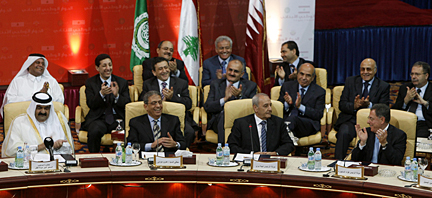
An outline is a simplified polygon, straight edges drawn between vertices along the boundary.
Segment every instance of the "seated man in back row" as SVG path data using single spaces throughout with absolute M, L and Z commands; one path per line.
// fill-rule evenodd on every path
M 352 152 L 352 160 L 357 161 L 366 161 L 374 163 L 397 165 L 401 165 L 405 153 L 406 147 L 407 136 L 405 132 L 389 124 L 391 116 L 390 113 L 390 109 L 387 105 L 381 104 L 375 104 L 371 109 L 367 124 L 368 123 L 370 127 L 362 129 L 358 123 L 356 126 L 356 132 L 360 140 Z
M 147 114 L 134 118 L 130 120 L 130 127 L 129 134 L 127 138 L 127 142 L 136 143 L 140 143 L 140 150 L 145 151 L 174 152 L 178 149 L 186 149 L 184 137 L 180 128 L 179 117 L 162 113 L 163 107 L 163 102 L 161 96 L 161 94 L 157 91 L 152 90 L 143 95 L 144 107 L 147 112 Z
M 279 101 L 284 102 L 284 120 L 290 122 L 289 129 L 294 133 L 295 137 L 299 138 L 311 135 L 317 133 L 320 129 L 320 121 L 323 115 L 325 106 L 325 91 L 323 88 L 312 82 L 315 77 L 315 67 L 310 63 L 303 63 L 298 72 L 297 81 L 288 81 L 283 84 L 280 91 Z M 292 137 L 290 138 L 297 139 Z
M 281 155 L 286 156 L 294 150 L 294 146 L 292 141 L 289 137 L 283 119 L 272 115 L 272 104 L 270 99 L 265 93 L 259 93 L 252 98 L 253 108 L 255 113 L 242 118 L 236 119 L 233 126 L 232 131 L 228 139 L 229 146 L 232 153 L 250 153 L 253 146 L 253 150 L 256 154 L 277 155 Z
M 23 146 L 25 142 L 31 145 L 37 145 L 38 152 L 48 154 L 48 150 L 45 148 L 44 141 L 45 137 L 51 137 L 54 142 L 53 148 L 55 153 L 63 153 L 70 154 L 66 150 L 62 150 L 63 143 L 67 142 L 72 146 L 73 141 L 66 117 L 60 112 L 56 113 L 52 102 L 52 98 L 49 94 L 38 92 L 33 95 L 31 103 L 27 109 L 27 113 L 19 115 L 12 122 L 3 144 L 2 149 L 2 157 L 12 157 L 16 156 L 17 148 L 19 146 Z

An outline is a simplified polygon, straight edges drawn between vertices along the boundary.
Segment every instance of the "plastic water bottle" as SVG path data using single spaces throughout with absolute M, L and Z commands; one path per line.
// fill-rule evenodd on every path
M 126 153 L 125 162 L 127 164 L 132 164 L 132 149 L 130 141 L 127 145 L 126 149 Z
M 405 167 L 404 173 L 405 179 L 410 180 L 412 179 L 411 165 L 411 161 L 409 155 L 407 158 L 406 156 Z
M 216 150 L 216 165 L 220 166 L 221 164 L 222 166 L 223 158 L 223 152 L 221 144 L 222 143 L 218 143 L 218 146 Z
M 122 150 L 121 143 L 117 143 L 116 150 L 115 148 L 116 157 L 115 159 L 117 164 L 122 164 Z
M 225 147 L 223 147 L 223 164 L 224 166 L 228 166 L 230 162 L 230 151 L 229 144 L 227 143 L 225 143 Z
M 412 176 L 413 180 L 417 180 L 418 178 L 418 165 L 417 158 L 413 158 L 413 160 L 411 164 L 411 168 L 413 177 Z
M 315 168 L 315 163 L 314 156 L 315 154 L 313 150 L 313 147 L 311 147 L 309 148 L 308 157 L 308 161 L 307 166 L 309 170 L 314 170 Z
M 320 152 L 320 148 L 317 148 L 315 154 L 315 169 L 317 170 L 321 170 L 322 164 L 321 166 L 322 153 Z
M 23 168 L 24 156 L 24 152 L 21 146 L 18 146 L 17 151 L 16 157 L 15 160 L 15 167 L 19 168 Z
M 29 166 L 29 162 L 31 158 L 31 152 L 30 154 L 29 144 L 28 146 L 25 142 L 24 157 L 24 166 L 27 167 Z

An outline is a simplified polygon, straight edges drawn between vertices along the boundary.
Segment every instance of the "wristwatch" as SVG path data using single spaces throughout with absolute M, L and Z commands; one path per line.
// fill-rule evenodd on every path
M 176 142 L 176 146 L 179 150 L 180 148 L 180 143 L 178 142 Z

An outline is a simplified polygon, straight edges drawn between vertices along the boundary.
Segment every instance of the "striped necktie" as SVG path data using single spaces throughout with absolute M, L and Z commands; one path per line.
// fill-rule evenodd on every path
M 266 139 L 266 121 L 263 121 L 260 123 L 262 127 L 261 128 L 261 144 L 262 152 L 267 152 Z
M 155 140 L 160 138 L 161 134 L 160 128 L 158 124 L 158 120 L 153 120 L 154 124 L 153 127 L 153 131 Z M 162 145 L 159 145 L 156 147 L 156 151 L 161 152 L 165 150 L 163 148 Z

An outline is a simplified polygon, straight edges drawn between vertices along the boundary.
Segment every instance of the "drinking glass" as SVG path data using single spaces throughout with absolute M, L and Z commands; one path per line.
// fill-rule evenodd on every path
M 423 175 L 425 170 L 428 165 L 428 160 L 425 158 L 418 158 L 418 163 L 422 170 L 422 175 Z
M 33 161 L 35 156 L 38 152 L 37 147 L 37 145 L 32 145 L 29 147 L 31 155 L 31 160 Z
M 133 151 L 134 155 L 135 161 L 138 161 L 139 159 L 139 155 L 137 158 L 137 154 L 140 150 L 140 144 L 138 143 L 133 143 L 132 146 Z

